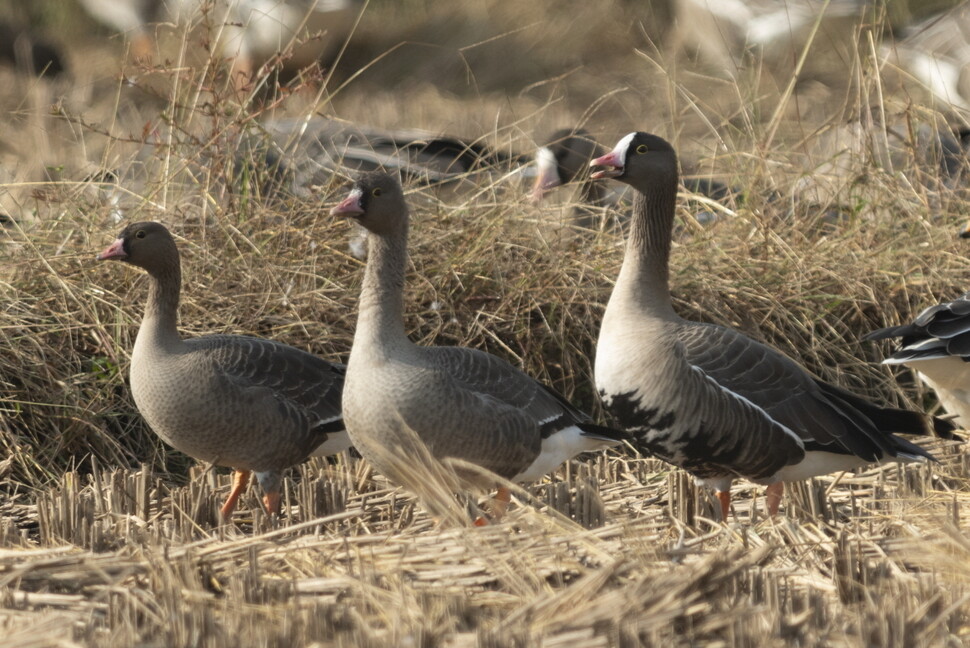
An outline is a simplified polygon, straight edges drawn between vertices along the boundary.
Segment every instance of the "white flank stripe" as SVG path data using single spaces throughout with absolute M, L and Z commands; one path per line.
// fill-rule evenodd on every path
M 774 419 L 760 406 L 746 398 L 742 395 L 735 392 L 722 385 L 708 375 L 699 366 L 691 365 L 692 369 L 700 373 L 707 380 L 712 384 L 737 399 L 748 404 L 755 409 L 760 412 L 768 419 L 772 421 L 782 429 L 792 438 L 797 442 L 798 446 L 804 449 L 804 442 L 795 432 Z
M 539 455 L 528 468 L 514 477 L 513 481 L 525 483 L 535 481 L 554 470 L 561 464 L 580 452 L 594 451 L 618 444 L 616 440 L 607 441 L 585 435 L 581 429 L 576 426 L 570 426 L 543 439 Z
M 352 445 L 348 434 L 344 431 L 340 431 L 329 435 L 326 441 L 311 452 L 309 456 L 318 457 L 323 457 L 332 455 L 343 451 L 349 449 Z

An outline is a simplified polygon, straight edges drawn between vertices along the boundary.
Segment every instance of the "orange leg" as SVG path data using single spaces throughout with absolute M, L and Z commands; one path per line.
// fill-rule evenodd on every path
M 487 526 L 492 522 L 496 522 L 503 517 L 506 512 L 511 500 L 511 493 L 509 489 L 504 487 L 499 487 L 495 495 L 490 502 L 489 509 L 491 521 L 482 515 L 474 521 L 474 526 Z
M 722 522 L 726 522 L 728 518 L 730 508 L 731 496 L 729 489 L 728 491 L 717 491 L 716 494 L 718 500 L 720 501 L 722 517 Z
M 239 498 L 248 484 L 251 472 L 247 471 L 235 470 L 233 476 L 233 487 L 226 501 L 220 510 L 222 517 L 227 520 L 230 519 Z
M 504 487 L 499 487 L 489 507 L 493 520 L 497 521 L 504 516 L 511 501 L 511 493 L 509 489 Z
M 777 515 L 784 490 L 784 482 L 779 481 L 768 486 L 766 490 L 766 502 L 769 516 L 773 516 Z
M 269 492 L 265 492 L 263 499 L 264 507 L 269 515 L 275 514 L 279 515 L 281 511 L 281 495 L 279 490 Z

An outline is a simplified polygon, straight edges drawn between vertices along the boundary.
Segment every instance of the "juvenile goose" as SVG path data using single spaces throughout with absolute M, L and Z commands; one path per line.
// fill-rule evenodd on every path
M 867 335 L 864 339 L 875 340 L 901 337 L 901 348 L 884 360 L 883 364 L 902 364 L 914 370 L 923 382 L 935 391 L 946 411 L 956 415 L 955 421 L 962 429 L 970 425 L 970 292 L 952 301 L 929 307 L 922 311 L 912 323 L 880 329 Z
M 281 471 L 312 456 L 326 456 L 351 447 L 341 417 L 340 402 L 345 366 L 330 363 L 303 351 L 274 341 L 238 335 L 210 335 L 183 341 L 177 331 L 177 313 L 181 284 L 179 251 L 170 232 L 160 223 L 142 222 L 128 225 L 111 245 L 97 256 L 98 260 L 120 260 L 148 271 L 150 280 L 147 304 L 132 353 L 130 373 L 131 391 L 139 411 L 156 434 L 176 449 L 199 460 L 234 468 L 233 488 L 221 511 L 225 519 L 230 516 L 253 471 L 264 491 L 263 503 L 270 514 L 280 512 Z
M 572 407 L 563 397 L 501 359 L 481 351 L 462 347 L 424 347 L 413 344 L 405 333 L 403 319 L 403 290 L 407 259 L 408 209 L 400 182 L 383 171 L 362 175 L 346 198 L 331 210 L 333 215 L 351 218 L 367 229 L 369 253 L 360 297 L 358 321 L 348 366 L 343 399 L 343 411 L 348 434 L 361 454 L 389 479 L 408 467 L 397 457 L 411 447 L 409 435 L 414 432 L 436 458 L 457 458 L 480 466 L 505 478 L 521 482 L 535 480 L 576 454 L 615 445 L 627 436 L 623 433 L 589 423 L 589 417 Z M 509 499 L 509 492 L 501 487 L 496 497 L 498 518 Z
M 908 461 L 933 459 L 928 452 L 894 434 L 950 433 L 953 425 L 935 418 L 931 429 L 925 417 L 914 412 L 880 407 L 839 388 L 816 379 L 788 357 L 729 328 L 684 320 L 673 309 L 668 283 L 670 243 L 675 209 L 678 167 L 676 155 L 669 143 L 655 135 L 633 132 L 622 139 L 611 152 L 593 161 L 600 169 L 593 178 L 614 178 L 635 188 L 630 231 L 623 264 L 603 318 L 595 360 L 595 383 L 608 411 L 637 438 L 633 444 L 691 472 L 699 483 L 716 489 L 725 520 L 729 510 L 731 482 L 738 476 L 768 486 L 767 506 L 773 516 L 777 511 L 783 491 L 783 483 L 886 460 Z

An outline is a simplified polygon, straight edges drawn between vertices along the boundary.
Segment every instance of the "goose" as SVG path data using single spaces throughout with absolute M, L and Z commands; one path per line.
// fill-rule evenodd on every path
M 669 286 L 669 256 L 677 190 L 678 160 L 670 143 L 655 135 L 635 131 L 621 139 L 612 151 L 592 161 L 595 179 L 613 178 L 634 188 L 631 225 L 620 273 L 605 311 L 597 345 L 594 369 L 596 388 L 607 411 L 636 438 L 632 445 L 689 471 L 699 484 L 715 489 L 725 521 L 730 508 L 730 485 L 739 476 L 768 487 L 767 504 L 769 515 L 776 515 L 786 482 L 890 460 L 903 462 L 933 459 L 931 454 L 895 433 L 951 435 L 952 423 L 904 410 L 885 408 L 816 378 L 787 356 L 728 327 L 684 320 L 674 311 Z
M 945 112 L 962 113 L 970 108 L 970 88 L 967 77 L 967 68 L 970 63 L 970 5 L 965 2 L 959 2 L 947 11 L 939 13 L 940 5 L 920 7 L 921 20 L 911 25 L 901 25 L 898 30 L 899 38 L 886 40 L 881 47 L 882 64 L 888 63 L 900 70 L 902 83 L 909 86 L 913 82 L 931 95 L 932 100 Z
M 572 129 L 565 128 L 554 131 L 536 151 L 536 159 L 537 173 L 531 195 L 533 202 L 539 203 L 552 188 L 572 183 L 578 183 L 579 198 L 583 203 L 596 207 L 615 206 L 619 199 L 619 192 L 610 192 L 604 183 L 593 182 L 590 176 L 589 162 L 605 153 L 605 149 L 597 142 L 589 132 L 582 128 Z
M 238 83 L 248 83 L 256 65 L 281 54 L 289 67 L 299 69 L 310 65 L 331 55 L 350 33 L 358 14 L 360 3 L 356 0 L 232 0 L 207 7 L 207 0 L 80 0 L 81 5 L 92 17 L 122 34 L 130 41 L 131 54 L 135 60 L 150 61 L 155 48 L 151 27 L 153 23 L 166 21 L 177 24 L 189 25 L 199 20 L 208 9 L 214 10 L 209 19 L 220 56 L 232 58 L 232 79 Z
M 30 30 L 21 28 L 4 22 L 0 22 L 0 62 L 11 64 L 19 70 L 32 75 L 52 77 L 62 74 L 66 69 L 63 56 L 56 45 L 34 34 Z
M 574 207 L 574 216 L 578 225 L 588 228 L 594 224 L 600 210 L 605 207 L 617 207 L 624 191 L 612 191 L 603 183 L 593 181 L 589 162 L 607 152 L 586 129 L 579 128 L 563 128 L 552 133 L 536 151 L 536 175 L 531 194 L 532 203 L 539 204 L 550 191 L 557 187 L 572 184 L 578 184 L 578 197 L 581 204 Z M 728 206 L 732 196 L 741 196 L 741 191 L 709 178 L 697 177 L 682 178 L 683 187 L 691 193 L 699 194 Z M 716 215 L 707 211 L 697 216 L 699 222 L 706 224 L 717 219 Z
M 361 175 L 346 198 L 331 210 L 331 215 L 353 219 L 367 230 L 369 251 L 359 302 L 358 319 L 348 365 L 343 398 L 344 418 L 348 434 L 361 455 L 389 479 L 406 467 L 406 452 L 413 432 L 436 459 L 456 458 L 487 469 L 501 477 L 522 483 L 536 480 L 576 454 L 618 444 L 627 437 L 624 433 L 590 423 L 590 418 L 569 404 L 561 395 L 496 356 L 472 348 L 420 346 L 408 340 L 403 321 L 403 290 L 407 257 L 409 211 L 399 179 L 383 171 Z M 492 516 L 498 520 L 510 500 L 510 492 L 499 487 Z M 461 477 L 474 485 L 479 482 L 467 473 Z
M 816 77 L 833 52 L 842 53 L 845 44 L 851 43 L 858 26 L 866 21 L 865 2 L 850 1 L 822 2 L 815 0 L 725 0 L 672 0 L 670 25 L 664 34 L 667 50 L 674 55 L 678 49 L 695 61 L 728 78 L 737 78 L 742 71 L 751 68 L 750 57 L 755 56 L 780 79 L 785 74 L 791 75 L 791 66 L 803 49 L 815 43 L 814 55 L 803 63 Z
M 449 135 L 416 129 L 386 129 L 325 117 L 268 119 L 260 126 L 269 138 L 268 143 L 278 155 L 286 160 L 286 168 L 292 173 L 294 183 L 301 187 L 325 183 L 334 175 L 347 175 L 359 172 L 380 170 L 397 171 L 408 181 L 435 184 L 461 181 L 475 172 L 493 168 L 510 169 L 520 156 L 494 150 L 478 140 L 469 140 Z
M 945 410 L 955 416 L 954 422 L 965 430 L 970 423 L 970 337 L 970 292 L 952 301 L 931 306 L 923 310 L 911 323 L 878 329 L 865 336 L 865 340 L 877 340 L 901 338 L 901 347 L 891 355 L 883 360 L 883 364 L 904 365 L 915 371 L 921 380 L 936 393 Z
M 476 180 L 503 178 L 522 156 L 492 149 L 480 141 L 416 129 L 387 129 L 325 117 L 270 119 L 261 125 L 262 138 L 256 144 L 263 148 L 254 157 L 251 144 L 241 148 L 248 159 L 264 160 L 272 181 L 262 189 L 264 195 L 275 195 L 278 191 L 313 198 L 308 190 L 314 186 L 328 184 L 335 177 L 344 177 L 361 172 L 381 170 L 398 172 L 407 181 L 431 187 L 468 188 L 481 186 Z M 352 255 L 361 260 L 366 258 L 366 230 L 356 226 L 348 244 Z
M 253 472 L 264 492 L 263 502 L 268 514 L 280 513 L 281 471 L 310 457 L 335 454 L 351 447 L 341 416 L 340 403 L 345 367 L 276 341 L 237 335 L 210 335 L 184 340 L 179 335 L 176 323 L 181 281 L 179 252 L 173 237 L 165 226 L 156 222 L 139 222 L 126 226 L 115 241 L 96 257 L 100 260 L 118 260 L 144 269 L 150 277 L 148 300 L 131 356 L 130 377 L 131 391 L 138 410 L 155 433 L 170 446 L 196 459 L 234 468 L 233 488 L 221 510 L 223 518 L 229 519 Z

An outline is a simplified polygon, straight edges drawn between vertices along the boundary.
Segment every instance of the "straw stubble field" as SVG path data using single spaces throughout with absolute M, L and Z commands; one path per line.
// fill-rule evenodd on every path
M 857 78 L 829 83 L 820 102 L 817 81 L 786 95 L 784 79 L 725 79 L 682 67 L 647 46 L 648 20 L 620 30 L 634 9 L 623 3 L 599 12 L 574 2 L 569 17 L 550 2 L 433 11 L 435 2 L 369 6 L 344 64 L 321 90 L 309 89 L 274 107 L 239 106 L 216 67 L 164 64 L 153 70 L 130 65 L 118 80 L 120 41 L 73 38 L 74 81 L 48 84 L 4 71 L 3 205 L 14 221 L 3 229 L 0 313 L 0 643 L 13 646 L 446 645 L 450 646 L 809 645 L 963 645 L 970 635 L 969 458 L 963 445 L 929 441 L 939 465 L 877 467 L 792 485 L 777 519 L 765 519 L 760 489 L 738 484 L 733 519 L 721 525 L 713 501 L 679 470 L 620 451 L 576 461 L 523 492 L 502 524 L 467 528 L 475 497 L 453 496 L 447 469 L 418 463 L 410 489 L 395 488 L 353 455 L 309 462 L 292 471 L 285 484 L 283 519 L 269 521 L 250 492 L 233 527 L 215 523 L 229 477 L 169 450 L 148 430 L 133 408 L 124 377 L 147 285 L 142 273 L 92 260 L 127 220 L 161 219 L 175 230 L 184 257 L 183 334 L 225 332 L 265 335 L 333 359 L 347 360 L 362 266 L 347 252 L 348 229 L 325 215 L 344 190 L 341 178 L 280 199 L 261 195 L 260 160 L 234 158 L 238 142 L 261 118 L 318 112 L 379 126 L 427 128 L 485 140 L 497 149 L 529 151 L 545 131 L 583 120 L 605 143 L 636 127 L 657 131 L 677 142 L 685 162 L 715 173 L 745 193 L 710 227 L 697 224 L 698 201 L 682 203 L 671 273 L 677 307 L 685 316 L 728 324 L 774 344 L 824 378 L 884 402 L 932 410 L 936 403 L 909 376 L 874 364 L 888 349 L 859 341 L 869 329 L 909 319 L 922 307 L 965 290 L 967 255 L 954 233 L 970 208 L 960 191 L 943 185 L 913 152 L 897 170 L 878 166 L 867 145 L 836 166 L 827 152 L 808 156 L 813 134 L 871 110 L 869 97 L 886 97 L 886 111 L 907 125 L 943 118 L 860 58 L 851 62 Z M 569 226 L 570 199 L 540 208 L 526 204 L 524 182 L 500 174 L 455 188 L 411 187 L 413 268 L 406 291 L 407 328 L 416 342 L 480 347 L 509 359 L 601 417 L 590 382 L 596 331 L 623 253 L 616 227 L 581 233 Z M 806 178 L 832 187 L 832 205 L 799 199 Z M 98 166 L 117 171 L 121 187 L 91 182 Z M 366 63 L 402 40 L 414 51 Z M 530 65 L 514 71 L 499 55 L 519 56 Z

